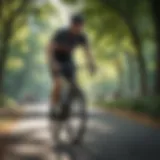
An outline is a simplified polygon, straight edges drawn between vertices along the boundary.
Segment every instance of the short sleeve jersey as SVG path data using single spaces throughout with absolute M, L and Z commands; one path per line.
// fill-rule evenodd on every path
M 77 46 L 81 45 L 85 47 L 89 46 L 88 45 L 88 43 L 87 36 L 83 33 L 76 35 L 75 35 L 72 33 L 67 29 L 62 29 L 58 31 L 57 31 L 55 35 L 52 39 L 52 42 L 54 42 L 60 45 L 65 46 L 71 48 L 71 50 L 67 52 L 65 51 L 57 50 L 59 49 L 54 50 L 54 55 L 57 60 L 62 61 L 67 61 L 72 59 L 72 52 Z

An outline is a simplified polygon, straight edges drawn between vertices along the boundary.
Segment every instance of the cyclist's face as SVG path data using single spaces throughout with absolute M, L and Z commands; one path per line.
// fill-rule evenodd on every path
M 84 24 L 80 24 L 76 23 L 78 24 L 74 23 L 76 24 L 72 24 L 72 28 L 73 32 L 77 34 L 82 32 L 84 27 Z

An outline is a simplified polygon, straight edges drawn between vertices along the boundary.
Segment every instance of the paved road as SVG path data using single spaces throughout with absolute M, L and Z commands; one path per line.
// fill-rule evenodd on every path
M 49 159 L 58 160 L 156 160 L 160 159 L 160 130 L 151 128 L 137 123 L 137 122 L 113 115 L 110 113 L 104 113 L 100 111 L 94 110 L 90 110 L 89 113 L 88 130 L 86 134 L 84 144 L 81 146 L 74 146 L 64 145 L 57 152 L 50 147 L 51 138 L 49 122 L 46 115 L 48 111 L 47 105 L 41 105 L 29 106 L 25 108 L 25 115 L 14 130 L 12 143 L 10 143 L 10 147 L 8 148 L 7 159 L 6 160 L 15 160 L 37 160 L 41 159 L 45 160 Z

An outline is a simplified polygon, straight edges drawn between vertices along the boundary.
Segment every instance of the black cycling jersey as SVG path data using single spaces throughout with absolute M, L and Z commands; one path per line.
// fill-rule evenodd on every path
M 88 45 L 88 41 L 87 38 L 84 33 L 81 33 L 77 35 L 72 33 L 71 32 L 69 29 L 62 29 L 58 31 L 57 31 L 55 35 L 52 39 L 52 42 L 54 42 L 63 46 L 63 45 L 68 47 L 71 48 L 70 51 L 66 52 L 67 51 L 63 51 L 56 49 L 54 51 L 54 57 L 57 61 L 64 62 L 72 60 L 72 53 L 76 46 L 77 47 L 79 45 L 87 46 Z

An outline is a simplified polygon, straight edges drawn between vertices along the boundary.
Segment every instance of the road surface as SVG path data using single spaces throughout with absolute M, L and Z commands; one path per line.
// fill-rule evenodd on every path
M 40 104 L 42 105 L 27 106 L 23 109 L 25 110 L 24 115 L 17 125 L 12 134 L 12 141 L 11 141 L 6 154 L 6 160 L 38 160 L 40 159 L 45 160 L 49 159 L 58 160 L 156 160 L 160 159 L 160 129 L 150 128 L 152 127 L 144 126 L 134 121 L 121 117 L 111 114 L 113 113 L 98 111 L 100 110 L 90 109 L 89 114 L 89 119 L 87 125 L 87 132 L 85 137 L 84 144 L 80 146 L 76 146 L 64 145 L 61 149 L 57 151 L 50 147 L 51 140 L 49 121 L 47 117 L 48 108 L 46 104 Z

